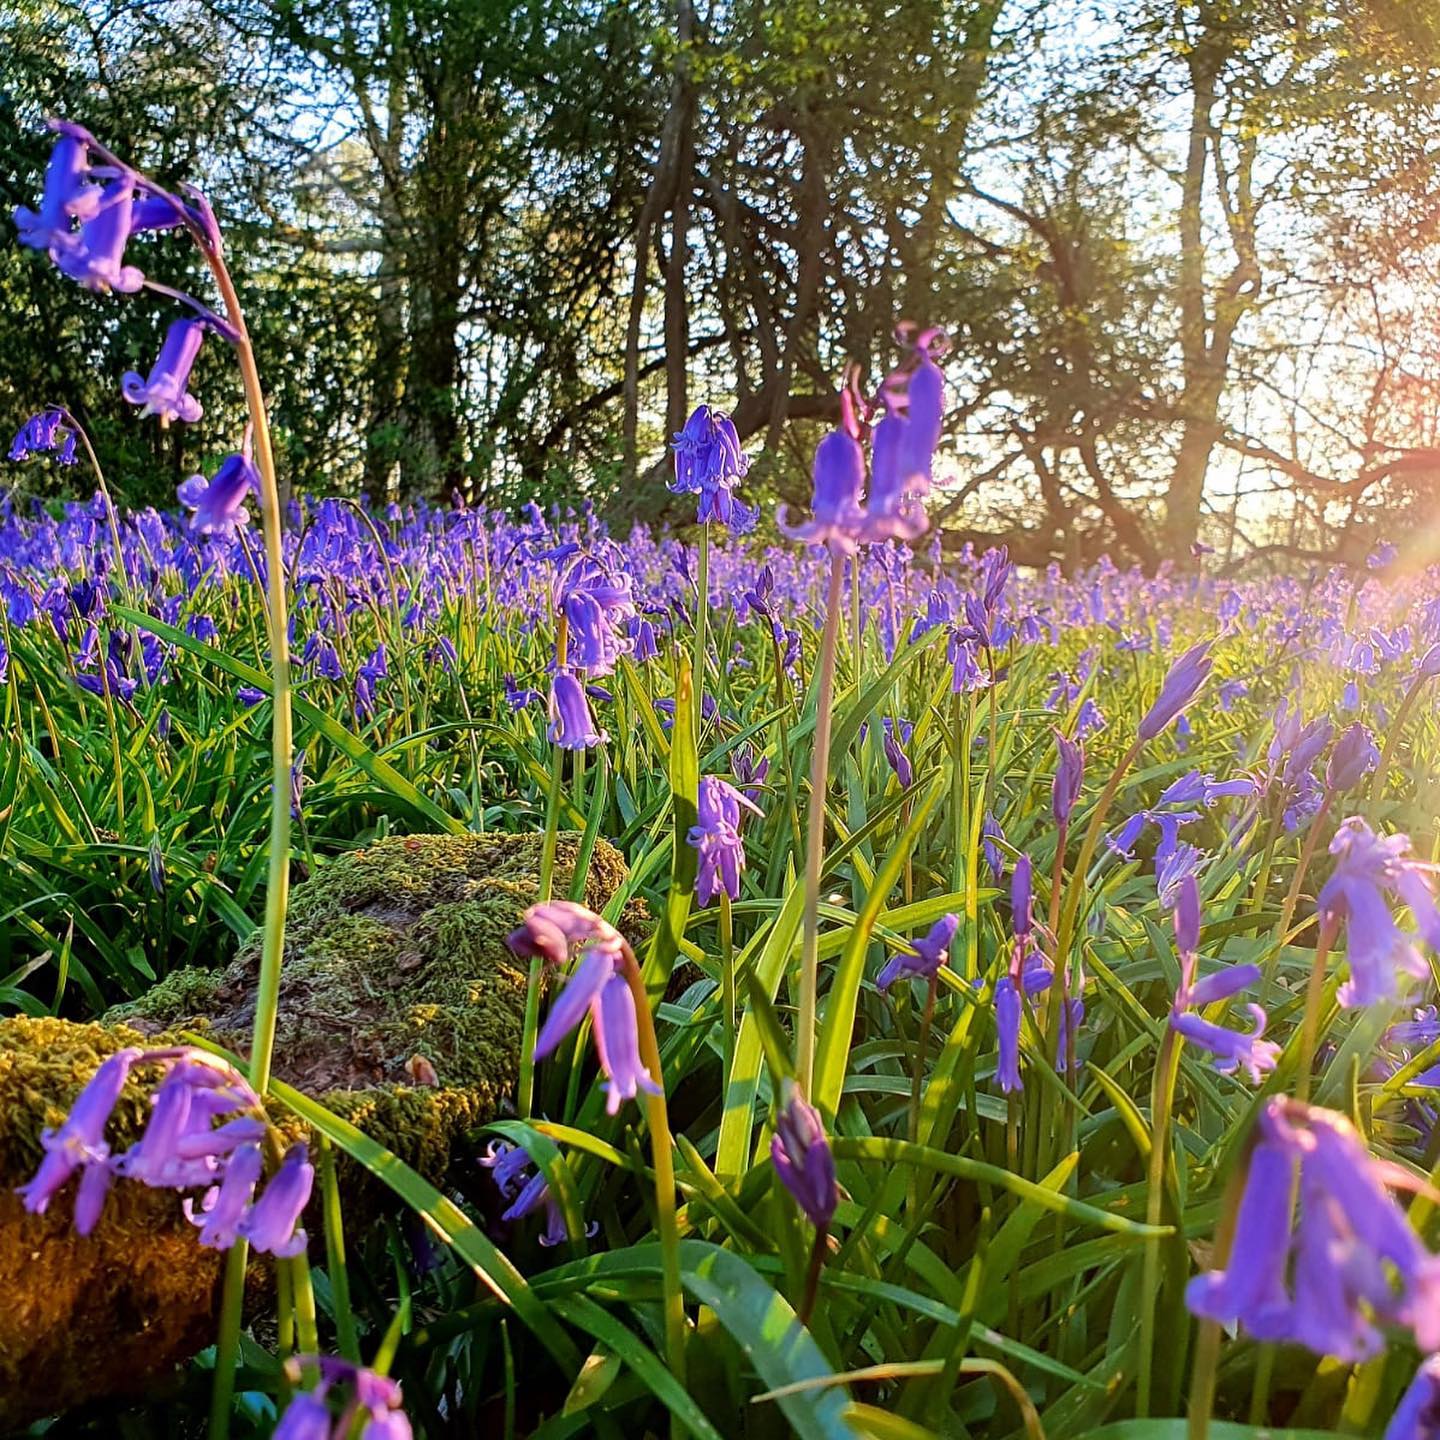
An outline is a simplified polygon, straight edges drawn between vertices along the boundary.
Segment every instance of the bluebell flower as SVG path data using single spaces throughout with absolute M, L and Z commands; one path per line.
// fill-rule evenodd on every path
M 1082 703 L 1076 717 L 1076 735 L 1082 741 L 1092 734 L 1098 733 L 1106 727 L 1108 720 L 1096 701 L 1088 696 Z
M 88 289 L 98 293 L 135 293 L 144 285 L 144 276 L 138 267 L 124 264 L 124 250 L 130 236 L 134 189 L 134 177 L 123 175 L 105 185 L 101 200 L 93 214 L 82 223 L 78 233 L 51 249 L 51 257 L 62 272 Z
M 827 1231 L 840 1200 L 834 1161 L 819 1113 L 805 1098 L 799 1086 L 788 1079 L 782 1084 L 782 1102 L 777 1113 L 771 1144 L 772 1163 L 778 1176 L 816 1230 Z
M 998 884 L 1003 876 L 1004 870 L 1004 857 L 998 842 L 1004 841 L 1004 834 L 994 815 L 987 811 L 982 822 L 982 854 L 994 882 Z
M 548 736 L 551 742 L 563 749 L 576 750 L 592 748 L 605 743 L 609 738 L 606 732 L 596 728 L 589 707 L 584 688 L 569 670 L 557 670 L 553 676 L 548 706 Z
M 1397 834 L 1381 838 L 1360 817 L 1352 817 L 1341 824 L 1329 848 L 1337 858 L 1335 869 L 1318 894 L 1317 907 L 1326 924 L 1345 924 L 1350 977 L 1337 994 L 1342 1007 L 1393 1002 L 1397 997 L 1399 975 L 1422 979 L 1428 971 L 1411 934 L 1399 930 L 1387 897 L 1394 896 L 1410 909 L 1421 937 L 1432 950 L 1440 950 L 1440 915 L 1432 891 L 1433 865 L 1409 858 L 1409 837 Z
M 302 1141 L 289 1146 L 279 1168 L 267 1183 L 259 1199 L 253 1203 L 238 1222 L 237 1231 L 257 1252 L 270 1254 L 278 1258 L 291 1258 L 303 1252 L 308 1242 L 306 1232 L 299 1227 L 301 1216 L 313 1188 L 314 1170 L 308 1159 L 308 1146 Z
M 1369 730 L 1363 724 L 1357 723 L 1347 728 L 1335 745 L 1327 764 L 1325 785 L 1331 792 L 1338 792 L 1351 789 L 1378 764 L 1380 755 Z
M 1019 1044 L 1022 1014 L 1022 1004 L 1019 989 L 1008 972 L 997 983 L 994 995 L 994 1001 L 998 1051 L 997 1070 L 997 1082 L 1002 1092 L 1008 1094 L 1023 1090 L 1023 1084 L 1019 1071 Z
M 1054 731 L 1058 755 L 1057 769 L 1052 781 L 1052 814 L 1057 823 L 1068 823 L 1082 786 L 1084 770 L 1084 754 L 1083 745 L 1066 737 L 1058 729 Z
M 546 1225 L 539 1238 L 541 1245 L 549 1247 L 561 1244 L 570 1238 L 562 1210 L 552 1195 L 543 1173 L 536 1168 L 522 1147 L 503 1140 L 491 1141 L 479 1163 L 492 1170 L 496 1185 L 503 1197 L 511 1202 L 501 1215 L 502 1220 L 511 1222 L 524 1218 L 543 1206 L 546 1214 Z M 588 1237 L 598 1232 L 598 1223 L 592 1221 L 584 1230 Z
M 151 1099 L 152 1112 L 140 1139 L 113 1162 L 116 1174 L 155 1188 L 194 1188 L 210 1185 L 220 1172 L 222 1159 L 242 1145 L 259 1143 L 265 1132 L 265 1124 L 254 1115 L 241 1114 L 216 1128 L 212 1122 L 224 1116 L 258 1110 L 260 1101 L 247 1084 L 228 1066 L 187 1055 L 171 1063 Z
M 1213 642 L 1205 641 L 1194 645 L 1173 663 L 1164 680 L 1161 690 L 1136 729 L 1140 740 L 1154 739 L 1173 721 L 1194 698 L 1208 676 L 1212 665 L 1209 653 Z
M 78 1170 L 81 1176 L 75 1211 L 76 1230 L 83 1236 L 90 1234 L 98 1222 L 111 1179 L 110 1150 L 105 1138 L 107 1124 L 133 1067 L 144 1055 L 138 1047 L 127 1047 L 106 1058 L 80 1092 L 59 1129 L 45 1128 L 39 1138 L 44 1155 L 35 1177 L 16 1190 L 29 1213 L 45 1213 L 51 1199 Z
M 1412 1183 L 1407 1171 L 1375 1159 L 1344 1116 L 1275 1096 L 1261 1110 L 1227 1269 L 1196 1277 L 1186 1290 L 1191 1311 L 1222 1323 L 1239 1323 L 1258 1339 L 1295 1342 L 1351 1364 L 1372 1357 L 1383 1347 L 1380 1323 L 1407 1327 L 1424 1352 L 1440 1347 L 1440 1262 L 1428 1253 L 1387 1187 Z M 1291 1198 L 1297 1165 L 1300 1179 L 1299 1221 L 1292 1234 Z M 1293 1291 L 1285 1285 L 1293 1254 Z
M 745 865 L 744 845 L 739 832 L 742 806 L 759 815 L 760 808 L 733 786 L 719 777 L 707 776 L 700 779 L 697 811 L 698 823 L 689 830 L 688 843 L 698 851 L 697 895 L 702 906 L 709 905 L 717 893 L 724 892 L 733 902 L 740 898 L 740 875 Z
M 273 1440 L 349 1440 L 363 1418 L 358 1440 L 413 1440 L 412 1428 L 402 1408 L 403 1398 L 400 1385 L 390 1378 L 337 1357 L 298 1355 L 286 1361 L 286 1376 L 296 1391 L 274 1431 Z M 320 1381 L 313 1390 L 298 1390 L 304 1370 L 319 1368 Z M 331 1403 L 339 1386 L 349 1387 L 350 1397 L 333 1416 Z
M 198 1241 L 204 1247 L 228 1250 L 238 1239 L 238 1227 L 247 1212 L 263 1172 L 263 1154 L 259 1143 L 249 1143 L 238 1148 L 226 1165 L 219 1184 L 210 1188 L 204 1196 L 198 1209 L 188 1199 L 185 1203 L 185 1214 L 199 1229 Z
M 158 358 L 146 380 L 133 370 L 122 376 L 122 390 L 129 403 L 142 406 L 141 416 L 157 415 L 163 428 L 176 420 L 192 423 L 202 417 L 202 406 L 187 390 L 190 374 L 201 347 L 205 330 L 204 323 L 191 319 L 176 319 L 169 327 Z
M 386 648 L 381 642 L 358 668 L 355 684 L 355 704 L 357 715 L 366 719 L 373 713 L 375 683 L 388 675 Z
M 13 461 L 23 461 L 36 454 L 54 453 L 60 465 L 73 466 L 76 462 L 77 435 L 73 428 L 66 426 L 64 413 L 57 409 L 49 409 L 31 416 L 15 435 L 7 457 Z
M 514 675 L 507 673 L 504 677 L 504 688 L 506 701 L 512 712 L 517 713 L 531 704 L 544 698 L 542 691 L 529 687 L 521 687 L 517 685 Z
M 249 515 L 244 503 L 251 492 L 259 493 L 260 477 L 249 459 L 241 454 L 232 454 L 223 463 L 208 483 L 202 475 L 191 476 L 177 488 L 177 495 L 182 505 L 193 512 L 189 525 L 196 533 L 204 535 L 232 536 L 237 528 L 249 524 Z
M 699 497 L 697 518 L 699 522 L 717 521 L 736 534 L 745 533 L 754 526 L 759 513 L 746 507 L 735 497 L 734 486 L 746 473 L 749 462 L 742 449 L 733 422 L 729 416 L 701 404 L 691 415 L 684 428 L 672 438 L 675 477 L 669 488 L 675 493 L 694 494 Z
M 887 762 L 894 773 L 902 789 L 908 788 L 913 782 L 913 767 L 904 747 L 908 745 L 913 731 L 913 725 L 908 721 L 884 717 L 882 724 L 882 747 Z
M 810 520 L 800 525 L 791 526 L 786 519 L 786 507 L 780 506 L 778 522 L 782 531 L 792 538 L 810 544 L 825 544 L 838 553 L 851 554 L 857 548 L 866 517 L 859 501 L 865 484 L 865 461 L 862 446 L 855 434 L 839 428 L 824 437 L 816 448 L 812 466 L 813 492 Z
M 22 243 L 32 248 L 53 254 L 69 246 L 74 238 L 73 223 L 93 217 L 102 202 L 102 188 L 91 179 L 87 146 L 76 138 L 62 135 L 56 139 L 46 169 L 42 199 L 38 211 L 21 206 L 12 213 Z
M 621 966 L 634 964 L 620 935 L 600 917 L 574 903 L 550 902 L 527 910 L 523 925 L 508 938 L 512 950 L 521 955 L 540 954 L 553 963 L 562 963 L 572 949 L 580 948 L 580 961 L 563 990 L 553 1002 L 537 1037 L 534 1058 L 538 1061 L 549 1055 L 589 1012 L 600 1066 L 607 1077 L 607 1113 L 616 1115 L 622 1102 L 642 1091 L 653 1094 L 663 1093 L 640 1059 L 636 1001 Z
M 878 989 L 885 990 L 899 978 L 918 978 L 931 980 L 948 961 L 948 952 L 959 925 L 959 917 L 951 912 L 941 917 L 925 936 L 910 942 L 914 953 L 899 952 L 891 956 L 875 980 Z
M 1431 1356 L 1422 1362 L 1386 1428 L 1382 1440 L 1440 1440 L 1440 1356 Z

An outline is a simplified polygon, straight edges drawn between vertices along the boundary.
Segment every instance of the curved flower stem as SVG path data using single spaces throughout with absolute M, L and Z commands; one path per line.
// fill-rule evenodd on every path
M 1319 837 L 1332 807 L 1335 796 L 1333 791 L 1326 789 L 1322 802 L 1309 827 L 1298 859 L 1296 869 L 1286 895 L 1275 934 L 1275 947 L 1270 958 L 1265 983 L 1267 993 L 1273 980 L 1273 973 L 1278 961 L 1279 951 L 1289 931 L 1304 879 L 1314 855 Z
M 862 672 L 863 614 L 861 603 L 860 555 L 858 551 L 851 558 L 851 605 L 853 664 L 855 681 L 858 687 Z
M 696 716 L 703 724 L 703 702 L 705 686 L 709 592 L 710 526 L 708 521 L 702 524 L 698 550 L 693 668 L 694 682 L 699 692 L 700 708 Z
M 828 756 L 831 734 L 831 700 L 834 684 L 837 636 L 842 608 L 844 561 L 839 552 L 832 552 L 817 694 L 808 819 L 804 901 L 804 926 L 797 1029 L 797 1079 L 804 1094 L 811 1094 L 814 1057 L 818 982 L 818 921 L 825 827 L 825 799 L 828 777 Z
M 242 379 L 252 432 L 255 464 L 260 477 L 259 503 L 266 557 L 267 615 L 272 687 L 271 806 L 265 915 L 249 1064 L 250 1085 L 263 1098 L 268 1088 L 276 1028 L 289 882 L 291 813 L 290 778 L 293 744 L 287 604 L 281 504 L 260 377 L 239 300 L 219 246 L 217 238 L 199 246 L 219 289 L 234 335 L 233 344 Z M 212 1440 L 222 1440 L 228 1433 L 243 1303 L 246 1245 L 239 1240 L 228 1254 L 223 1290 L 210 1423 Z
M 543 957 L 536 955 L 531 957 L 527 978 L 526 1001 L 523 1019 L 516 1103 L 519 1118 L 528 1118 L 533 1107 L 535 1038 L 538 1032 L 540 995 L 544 966 Z M 552 897 L 561 792 L 563 788 L 564 749 L 553 743 L 550 782 L 547 798 L 546 817 L 539 868 L 537 903 L 547 903 Z M 568 647 L 568 620 L 562 609 L 558 617 L 556 639 L 556 666 L 561 669 L 565 666 Z
M 1167 1021 L 1154 1070 L 1151 1109 L 1151 1146 L 1148 1178 L 1146 1222 L 1152 1229 L 1160 1225 L 1163 1206 L 1169 1122 L 1180 1055 L 1179 1038 Z M 1145 1237 L 1140 1304 L 1140 1336 L 1137 1373 L 1136 1416 L 1142 1420 L 1149 1415 L 1159 1272 L 1159 1237 L 1153 1234 Z
M 734 968 L 733 919 L 729 893 L 722 888 L 719 893 L 719 918 L 718 922 L 720 953 L 719 957 L 723 1014 L 723 1083 L 722 1094 L 728 1094 L 736 1044 L 737 1003 Z
M 676 1215 L 676 1192 L 671 1139 L 660 1054 L 649 999 L 638 962 L 628 943 L 623 946 L 622 972 L 635 1002 L 640 1057 L 660 1092 L 646 1095 L 647 1118 L 650 1130 L 658 1234 L 661 1252 L 663 1307 L 667 1357 L 672 1375 L 684 1386 L 686 1375 L 684 1299 L 680 1281 L 679 1236 Z M 684 1432 L 681 1421 L 671 1412 L 671 1440 L 677 1440 Z

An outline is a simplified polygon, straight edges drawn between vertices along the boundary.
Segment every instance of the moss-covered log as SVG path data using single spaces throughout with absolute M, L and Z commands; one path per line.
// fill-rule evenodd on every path
M 516 1083 L 526 975 L 503 942 L 537 892 L 540 836 L 401 836 L 337 857 L 292 893 L 273 1068 L 277 1076 L 318 1097 L 435 1181 L 442 1180 L 457 1138 L 496 1115 Z M 210 1341 L 220 1268 L 217 1256 L 201 1249 L 174 1193 L 118 1182 L 95 1233 L 81 1240 L 71 1226 L 72 1188 L 62 1191 L 45 1216 L 25 1216 L 13 1189 L 35 1171 L 43 1126 L 57 1124 L 103 1057 L 126 1044 L 168 1044 L 179 1030 L 195 1029 L 243 1055 L 248 1047 L 259 958 L 257 939 L 220 972 L 186 968 L 96 1025 L 22 1018 L 0 1023 L 0 1296 L 0 1429 L 101 1396 L 134 1394 Z M 139 1137 L 154 1076 L 141 1071 L 127 1086 L 108 1137 L 117 1151 Z M 600 841 L 585 874 L 585 902 L 601 909 L 625 878 L 624 861 Z M 577 837 L 561 836 L 557 854 L 556 893 L 569 888 Z M 632 931 L 645 926 L 638 906 L 623 921 Z M 320 1230 L 317 1204 L 307 1227 Z

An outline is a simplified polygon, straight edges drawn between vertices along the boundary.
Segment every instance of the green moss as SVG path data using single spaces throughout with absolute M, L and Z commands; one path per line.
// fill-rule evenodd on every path
M 515 1085 L 527 979 L 504 940 L 536 895 L 541 836 L 398 837 L 336 858 L 293 892 L 288 918 L 274 1073 L 312 1094 L 436 1182 L 442 1181 L 457 1138 L 493 1117 Z M 31 1175 L 41 1156 L 40 1131 L 60 1123 L 74 1098 L 104 1058 L 126 1044 L 166 1045 L 186 1029 L 199 1029 L 242 1054 L 248 1049 L 259 959 L 257 937 L 223 971 L 182 970 L 96 1026 L 24 1018 L 0 1023 L 0 1295 L 0 1430 L 100 1396 L 133 1394 L 211 1341 L 221 1261 L 198 1245 L 174 1193 L 118 1182 L 94 1235 L 82 1240 L 72 1228 L 73 1190 L 63 1191 L 44 1216 L 25 1216 L 13 1189 Z M 108 1136 L 114 1149 L 130 1145 L 143 1128 L 153 1076 L 141 1073 L 126 1086 Z M 586 903 L 601 909 L 625 877 L 623 860 L 601 841 L 586 874 Z M 347 1221 L 354 1225 L 375 1209 L 382 1191 L 356 1167 L 341 1171 Z M 577 850 L 576 836 L 559 838 L 555 890 L 567 889 Z M 638 904 L 621 917 L 628 934 L 640 939 L 648 920 Z M 271 1106 L 278 1124 L 296 1130 L 298 1122 Z M 311 1214 L 306 1225 L 318 1239 L 319 1217 Z

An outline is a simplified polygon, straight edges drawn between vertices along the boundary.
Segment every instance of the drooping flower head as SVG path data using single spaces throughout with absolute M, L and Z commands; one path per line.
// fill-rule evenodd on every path
M 548 902 L 527 909 L 522 925 L 507 939 L 511 949 L 522 956 L 540 955 L 554 964 L 564 964 L 572 950 L 579 949 L 580 961 L 566 985 L 552 1004 L 536 1041 L 534 1058 L 538 1061 L 549 1055 L 589 1012 L 599 1061 L 607 1080 L 607 1112 L 614 1115 L 624 1100 L 634 1098 L 639 1091 L 661 1094 L 661 1086 L 651 1077 L 640 1056 L 636 1001 L 623 968 L 635 965 L 623 940 L 603 918 L 573 902 Z
M 882 721 L 882 748 L 888 764 L 895 775 L 902 789 L 908 788 L 913 782 L 913 765 L 905 748 L 909 743 L 914 730 L 911 722 L 903 719 L 895 720 L 887 716 Z
M 524 1218 L 543 1206 L 547 1223 L 539 1238 L 541 1245 L 549 1247 L 561 1244 L 570 1238 L 563 1211 L 551 1193 L 543 1172 L 538 1169 L 522 1147 L 504 1140 L 491 1141 L 478 1163 L 491 1170 L 497 1187 L 503 1197 L 511 1202 L 501 1215 L 502 1221 L 513 1222 Z M 586 1228 L 586 1235 L 593 1235 L 598 1229 L 598 1223 L 592 1222 Z
M 597 729 L 591 714 L 585 688 L 572 672 L 561 669 L 553 674 L 548 705 L 548 736 L 551 742 L 563 749 L 576 750 L 592 748 L 605 743 L 609 738 L 607 732 Z
M 273 1440 L 349 1440 L 363 1418 L 358 1434 L 361 1440 L 412 1440 L 413 1431 L 404 1413 L 401 1387 L 396 1381 L 371 1370 L 333 1356 L 297 1355 L 286 1361 L 286 1374 L 292 1386 L 300 1386 L 304 1370 L 319 1368 L 320 1380 L 313 1390 L 297 1390 L 275 1428 Z
M 1352 817 L 1341 824 L 1329 848 L 1337 858 L 1335 869 L 1318 894 L 1317 907 L 1324 922 L 1345 927 L 1350 976 L 1337 994 L 1342 1007 L 1392 1002 L 1398 997 L 1398 976 L 1423 978 L 1428 971 L 1411 934 L 1398 928 L 1388 898 L 1393 896 L 1410 909 L 1421 939 L 1433 949 L 1440 949 L 1440 915 L 1432 890 L 1436 866 L 1410 858 L 1410 840 L 1404 835 L 1378 836 L 1361 817 Z
M 191 423 L 202 417 L 202 406 L 187 390 L 190 374 L 201 347 L 206 326 L 200 321 L 191 319 L 176 319 L 169 327 L 158 358 L 146 380 L 133 370 L 122 377 L 122 389 L 126 399 L 133 404 L 142 406 L 141 416 L 156 415 L 164 428 L 176 420 Z
M 1351 789 L 1379 763 L 1379 751 L 1367 727 L 1357 722 L 1346 729 L 1334 746 L 1326 770 L 1326 788 L 1333 792 Z
M 740 875 L 745 866 L 744 846 L 740 834 L 741 807 L 757 815 L 762 813 L 757 805 L 732 785 L 719 777 L 707 776 L 700 779 L 697 810 L 698 822 L 689 832 L 688 841 L 699 853 L 697 892 L 701 905 L 709 905 L 717 893 L 724 892 L 733 902 L 740 897 Z
M 934 453 L 943 423 L 944 383 L 934 358 L 945 353 L 944 331 L 904 326 L 897 328 L 897 340 L 910 351 L 906 361 L 886 378 L 873 402 L 860 394 L 857 371 L 850 369 L 840 392 L 840 425 L 817 445 L 813 465 L 812 519 L 799 527 L 788 524 L 783 505 L 778 516 L 781 529 L 795 539 L 828 546 L 837 554 L 852 554 L 859 545 L 894 539 L 913 540 L 929 527 L 922 501 L 930 492 Z M 865 440 L 871 441 L 868 492 Z M 881 416 L 871 429 L 871 416 L 878 410 Z
M 1440 1347 L 1440 1263 L 1426 1249 L 1388 1190 L 1398 1184 L 1414 1184 L 1406 1170 L 1373 1158 L 1363 1139 L 1342 1115 L 1276 1096 L 1261 1110 L 1226 1269 L 1196 1276 L 1187 1288 L 1187 1302 L 1193 1313 L 1227 1324 L 1238 1323 L 1257 1339 L 1295 1343 L 1353 1364 L 1377 1354 L 1384 1344 L 1378 1324 L 1395 1324 L 1411 1330 L 1422 1352 Z M 1299 1221 L 1292 1229 L 1291 1199 L 1297 1167 L 1299 1175 Z
M 939 918 L 926 935 L 910 942 L 915 954 L 900 952 L 892 955 L 876 978 L 877 989 L 885 990 L 899 978 L 933 979 L 948 961 L 948 951 L 960 924 L 958 915 L 950 913 Z
M 43 195 L 39 209 L 33 210 L 22 206 L 15 209 L 14 218 L 22 243 L 34 249 L 53 253 L 70 245 L 74 237 L 73 222 L 91 218 L 99 209 L 103 190 L 91 179 L 87 147 L 78 139 L 63 135 L 56 139 L 46 170 Z
M 143 287 L 144 277 L 140 268 L 124 263 L 124 251 L 130 236 L 135 183 L 132 175 L 126 174 L 109 182 L 104 188 L 100 202 L 75 235 L 51 250 L 51 257 L 62 272 L 88 289 L 98 293 L 135 293 Z
M 745 533 L 754 526 L 759 513 L 741 504 L 735 495 L 734 486 L 747 472 L 749 463 L 730 417 L 701 404 L 692 414 L 684 428 L 672 438 L 675 476 L 669 488 L 676 493 L 697 495 L 699 499 L 697 518 L 701 524 L 715 519 L 736 535 Z
M 79 1235 L 88 1235 L 98 1221 L 111 1178 L 110 1151 L 104 1135 L 110 1116 L 120 1098 L 131 1069 L 144 1055 L 138 1047 L 127 1047 L 106 1058 L 80 1092 L 59 1130 L 47 1128 L 40 1134 L 44 1157 L 34 1178 L 18 1190 L 25 1209 L 31 1213 L 44 1213 L 53 1197 L 78 1170 L 81 1176 L 74 1219 Z
M 196 533 L 204 535 L 232 536 L 237 528 L 249 524 L 249 513 L 244 504 L 250 492 L 260 493 L 260 476 L 245 454 L 237 453 L 226 458 L 209 482 L 201 475 L 192 476 L 178 487 L 177 494 L 181 504 L 191 511 L 190 526 Z
M 809 544 L 826 544 L 835 553 L 852 554 L 858 546 L 866 518 L 860 502 L 865 484 L 865 457 L 861 439 L 861 423 L 849 389 L 841 393 L 842 424 L 819 442 L 812 461 L 813 494 L 810 520 L 798 526 L 789 525 L 783 504 L 778 513 L 778 522 L 783 533 Z
M 36 454 L 54 452 L 59 464 L 69 466 L 76 464 L 77 432 L 65 423 L 66 417 L 59 409 L 48 409 L 30 417 L 15 435 L 7 457 L 13 461 L 23 461 Z
M 771 1145 L 771 1156 L 777 1174 L 804 1214 L 818 1230 L 827 1230 L 840 1200 L 834 1161 L 819 1113 L 807 1100 L 797 1083 L 786 1080 L 782 1088 L 782 1103 L 777 1113 Z
M 1381 1440 L 1440 1440 L 1440 1356 L 1432 1356 L 1423 1361 L 1401 1400 Z

